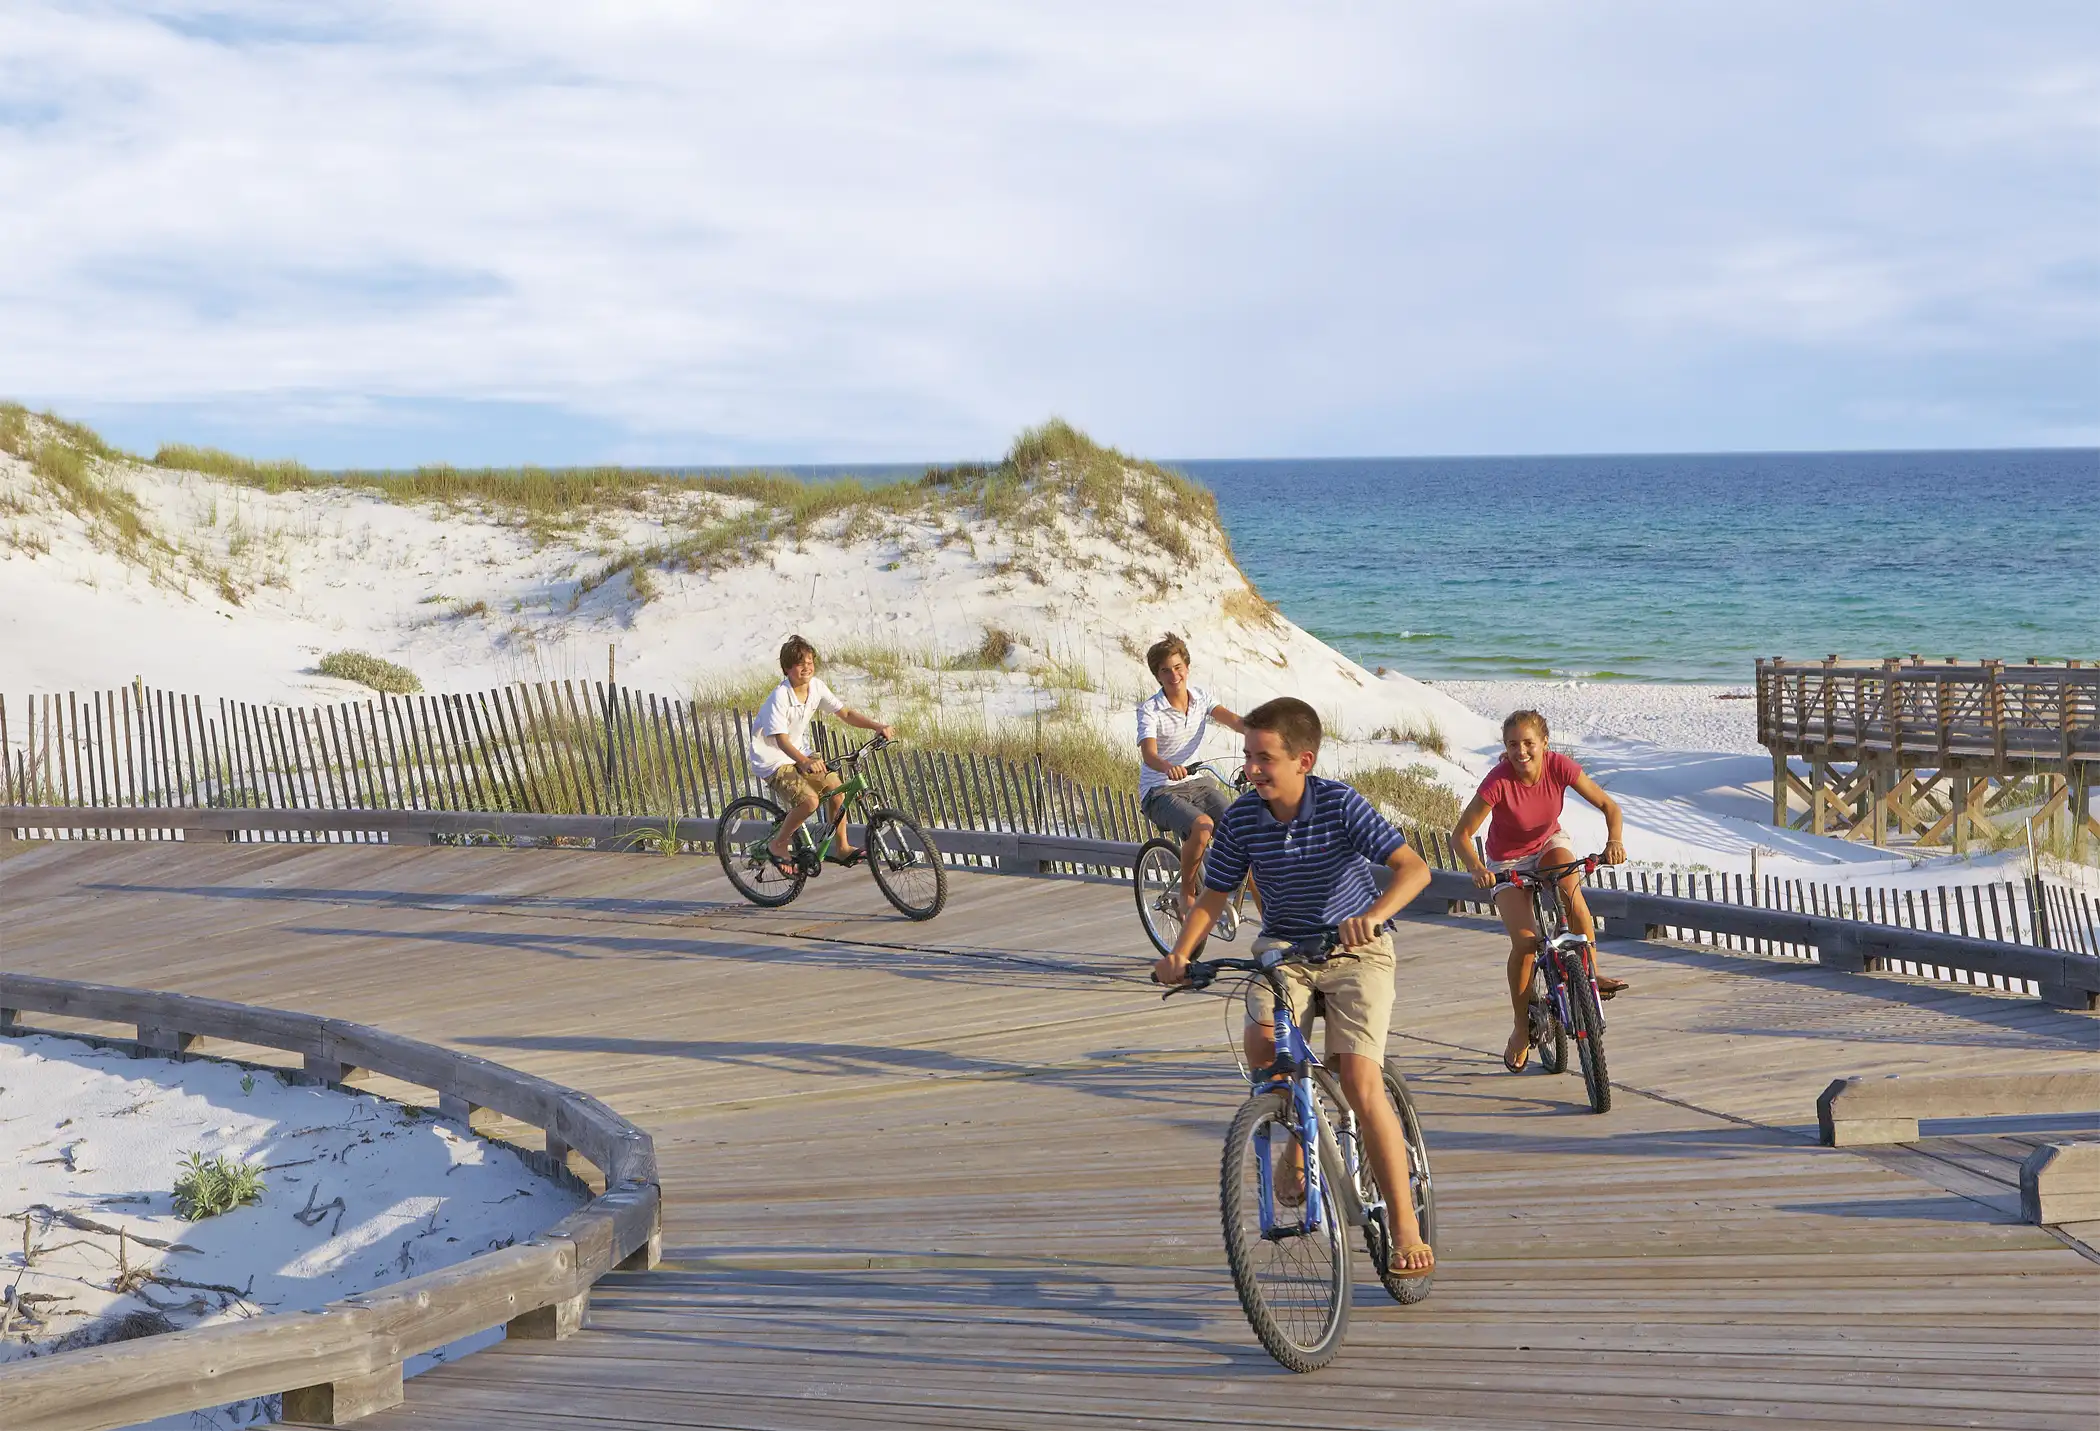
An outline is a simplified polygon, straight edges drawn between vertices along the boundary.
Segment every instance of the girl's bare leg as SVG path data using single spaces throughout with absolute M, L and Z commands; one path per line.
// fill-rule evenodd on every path
M 1528 1057 L 1529 1039 L 1529 993 L 1539 941 L 1529 894 L 1520 888 L 1506 887 L 1496 893 L 1495 903 L 1512 943 L 1506 970 L 1513 1013 L 1513 1030 L 1505 1050 L 1504 1063 L 1521 1069 Z

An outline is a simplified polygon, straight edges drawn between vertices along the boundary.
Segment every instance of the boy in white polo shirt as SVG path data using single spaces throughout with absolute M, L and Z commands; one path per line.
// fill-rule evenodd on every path
M 792 865 L 792 836 L 829 793 L 844 783 L 820 756 L 806 752 L 809 725 L 817 714 L 835 715 L 847 724 L 892 738 L 893 728 L 845 706 L 816 675 L 817 656 L 812 644 L 798 634 L 790 636 L 778 652 L 783 677 L 753 719 L 749 756 L 752 771 L 787 811 L 768 849 L 775 860 L 785 866 Z M 842 824 L 830 862 L 849 865 L 859 859 L 863 851 L 848 846 Z M 836 825 L 843 817 L 842 800 L 831 796 L 830 817 Z
M 1181 836 L 1181 899 L 1184 915 L 1195 897 L 1198 876 L 1216 824 L 1233 801 L 1233 793 L 1209 771 L 1191 770 L 1213 720 L 1231 731 L 1244 733 L 1240 717 L 1189 682 L 1190 656 L 1184 641 L 1171 633 L 1148 649 L 1146 660 L 1161 689 L 1137 707 L 1137 730 L 1142 762 L 1139 784 L 1141 810 L 1152 824 Z

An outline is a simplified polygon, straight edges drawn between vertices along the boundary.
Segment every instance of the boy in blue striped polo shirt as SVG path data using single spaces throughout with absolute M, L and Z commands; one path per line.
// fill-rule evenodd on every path
M 1305 702 L 1286 697 L 1267 702 L 1244 716 L 1245 765 L 1251 788 L 1234 802 L 1216 828 L 1205 865 L 1204 892 L 1192 907 L 1173 951 L 1159 959 L 1153 974 L 1161 984 L 1176 985 L 1250 867 L 1262 892 L 1263 945 L 1299 942 L 1337 925 L 1342 948 L 1359 956 L 1320 967 L 1286 966 L 1283 978 L 1301 1028 L 1316 990 L 1325 1002 L 1326 1057 L 1360 1123 L 1370 1164 L 1383 1191 L 1393 1226 L 1391 1270 L 1399 1275 L 1426 1275 L 1435 1264 L 1413 1212 L 1403 1132 L 1385 1092 L 1381 1067 L 1396 992 L 1392 938 L 1378 928 L 1428 886 L 1429 870 L 1400 833 L 1349 785 L 1311 775 L 1322 735 L 1318 714 Z M 1275 1062 L 1273 999 L 1264 982 L 1251 985 L 1244 1044 L 1250 1067 L 1261 1069 Z M 1376 888 L 1372 865 L 1389 867 L 1393 877 L 1383 893 Z

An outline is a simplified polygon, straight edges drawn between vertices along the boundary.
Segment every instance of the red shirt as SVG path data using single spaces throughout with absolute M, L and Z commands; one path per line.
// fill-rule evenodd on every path
M 1583 771 L 1576 762 L 1559 751 L 1548 750 L 1538 783 L 1524 786 L 1506 758 L 1493 769 L 1479 787 L 1478 796 L 1492 811 L 1485 843 L 1488 859 L 1498 861 L 1519 859 L 1541 851 L 1560 832 L 1559 819 L 1566 789 L 1582 777 Z

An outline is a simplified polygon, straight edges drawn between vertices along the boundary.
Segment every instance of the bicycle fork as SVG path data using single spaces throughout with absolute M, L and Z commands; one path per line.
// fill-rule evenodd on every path
M 1265 1241 L 1278 1241 L 1316 1231 L 1323 1225 L 1323 1173 L 1319 1135 L 1320 1124 L 1314 1100 L 1314 1082 L 1307 1069 L 1312 1057 L 1286 1003 L 1279 1001 L 1275 1013 L 1276 1073 L 1292 1070 L 1288 1087 L 1291 1095 L 1292 1127 L 1287 1133 L 1272 1123 L 1262 1129 L 1257 1151 L 1261 1235 Z M 1303 1192 L 1303 1218 L 1286 1225 L 1277 1218 L 1275 1193 L 1278 1153 L 1297 1160 Z

